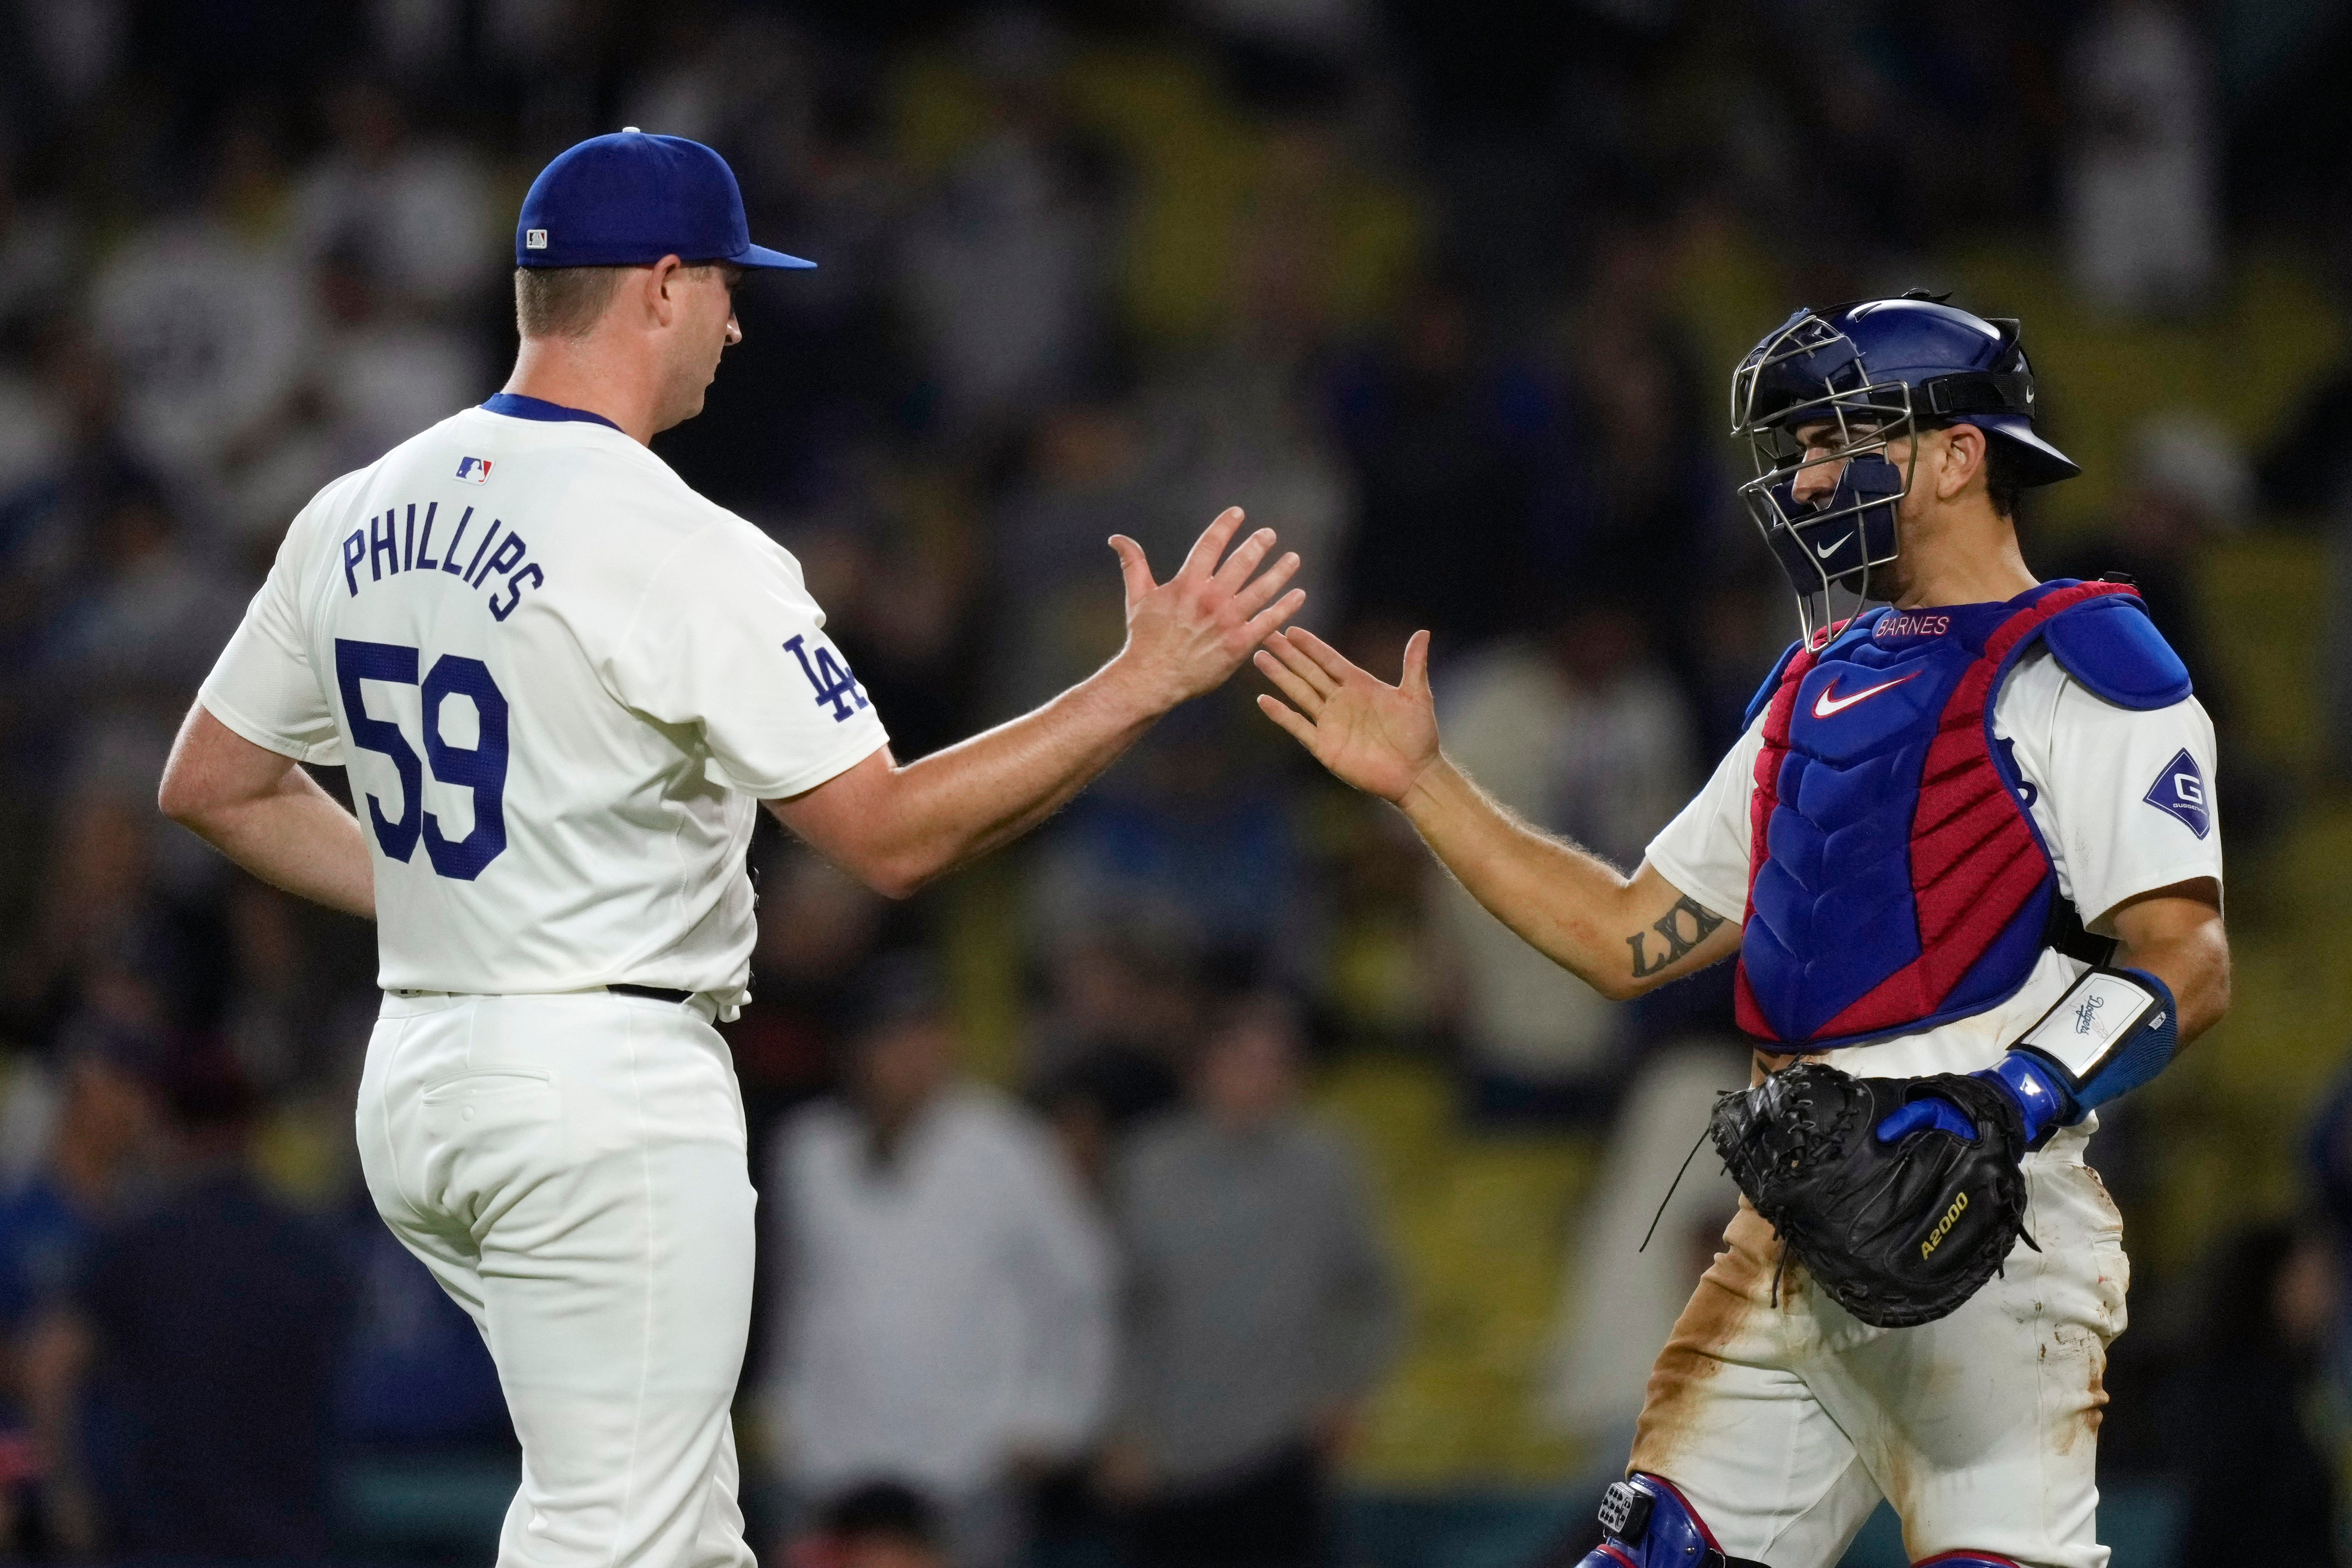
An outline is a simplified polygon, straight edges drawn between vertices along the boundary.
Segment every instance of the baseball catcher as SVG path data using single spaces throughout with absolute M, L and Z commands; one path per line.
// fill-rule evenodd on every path
M 1625 1478 L 1603 1500 L 1604 1542 L 1583 1568 L 1830 1568 L 1882 1498 L 1901 1516 L 1910 1556 L 1960 1567 L 2105 1568 L 2095 1531 L 2095 1462 L 2106 1345 L 2126 1325 L 2121 1220 L 2084 1154 L 2100 1107 L 2152 1079 L 2228 1005 L 2211 728 L 2183 668 L 2128 583 L 2037 580 L 2015 528 L 2021 492 L 2080 472 L 2036 427 L 2037 388 L 2014 321 L 1981 318 L 1920 293 L 1794 313 L 1747 354 L 1732 376 L 1732 427 L 1758 459 L 1740 498 L 1796 590 L 1801 633 L 1761 686 L 1739 741 L 1631 876 L 1509 816 L 1441 751 L 1423 632 L 1408 643 L 1400 684 L 1383 683 L 1302 630 L 1276 634 L 1255 662 L 1278 690 L 1260 706 L 1343 781 L 1395 803 L 1449 870 L 1513 931 L 1607 995 L 1623 999 L 1735 955 L 1738 1021 L 1759 1043 L 1753 1087 L 1722 1098 L 1711 1133 L 1745 1200 L 1654 1371 Z

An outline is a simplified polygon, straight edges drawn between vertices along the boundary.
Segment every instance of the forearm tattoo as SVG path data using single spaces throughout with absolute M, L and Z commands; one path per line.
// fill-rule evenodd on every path
M 1687 955 L 1726 921 L 1686 895 L 1649 928 L 1664 940 L 1664 954 L 1654 957 L 1645 948 L 1646 931 L 1636 931 L 1626 938 L 1632 955 L 1632 975 L 1643 979 L 1657 973 Z

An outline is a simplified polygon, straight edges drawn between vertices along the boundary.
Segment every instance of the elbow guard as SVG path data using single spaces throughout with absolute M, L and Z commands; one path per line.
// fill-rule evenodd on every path
M 2150 1081 L 2169 1064 L 2178 1046 L 2178 1009 L 2169 988 L 2160 978 L 2145 970 L 2097 967 L 2085 972 L 2070 989 L 2017 1043 L 1990 1072 L 2018 1098 L 2025 1112 L 2030 1144 L 2037 1147 L 2056 1126 L 2074 1124 L 2092 1110 Z

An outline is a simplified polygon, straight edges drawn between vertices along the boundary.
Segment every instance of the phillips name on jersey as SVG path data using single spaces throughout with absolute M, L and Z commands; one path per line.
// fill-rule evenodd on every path
M 881 721 L 824 626 L 794 558 L 745 521 L 695 494 L 659 458 L 599 419 L 465 410 L 321 490 L 290 527 L 268 580 L 201 694 L 205 707 L 247 740 L 314 763 L 344 763 L 374 868 L 383 988 L 472 994 L 553 993 L 621 982 L 740 997 L 755 929 L 744 858 L 759 800 L 792 796 L 832 777 L 887 743 Z

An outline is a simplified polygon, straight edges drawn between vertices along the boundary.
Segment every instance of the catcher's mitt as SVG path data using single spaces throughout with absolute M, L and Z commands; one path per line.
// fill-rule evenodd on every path
M 1825 1064 L 1801 1063 L 1772 1075 L 1758 1087 L 1720 1096 L 1712 1120 L 1712 1140 L 1737 1184 L 1829 1295 L 1860 1321 L 1885 1328 L 1932 1322 L 1958 1308 L 2000 1269 L 2023 1231 L 2026 1187 L 2019 1163 L 2026 1145 L 2021 1112 L 1996 1085 L 1957 1074 L 1899 1079 L 1858 1079 Z M 1979 1130 L 1974 1143 L 1940 1130 L 1916 1130 L 1889 1146 L 1874 1134 L 1888 1114 L 1927 1094 L 1956 1103 Z

